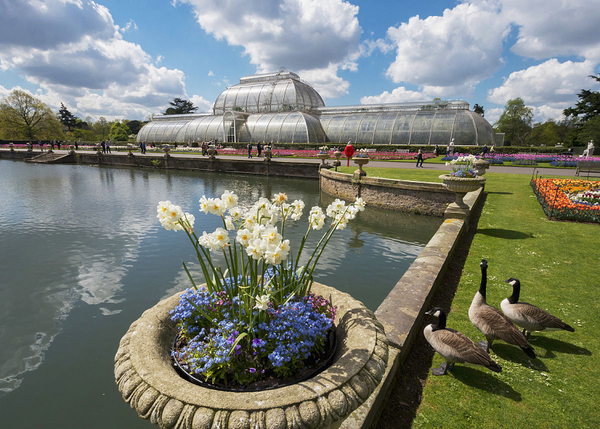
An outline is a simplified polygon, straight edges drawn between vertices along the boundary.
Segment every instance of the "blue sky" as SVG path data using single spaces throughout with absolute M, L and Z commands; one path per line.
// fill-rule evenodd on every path
M 0 99 L 8 95 L 13 88 L 25 89 L 57 110 L 62 102 L 80 118 L 144 119 L 164 111 L 175 97 L 189 99 L 204 112 L 209 110 L 219 94 L 243 76 L 286 68 L 295 72 L 317 89 L 328 106 L 359 104 L 409 102 L 434 99 L 461 99 L 484 106 L 486 118 L 493 124 L 509 99 L 520 97 L 534 110 L 535 120 L 560 119 L 563 109 L 573 105 L 581 88 L 598 90 L 600 86 L 587 76 L 600 72 L 600 0 L 479 0 L 457 1 L 229 0 L 18 0 L 0 0 Z

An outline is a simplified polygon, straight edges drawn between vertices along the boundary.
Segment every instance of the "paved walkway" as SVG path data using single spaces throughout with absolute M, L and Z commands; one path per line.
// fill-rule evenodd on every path
M 532 175 L 537 174 L 543 176 L 575 176 L 576 168 L 547 168 L 535 166 L 528 167 L 498 166 L 491 166 L 488 172 L 500 173 Z M 416 169 L 416 162 L 410 162 L 386 161 L 371 160 L 367 166 L 370 167 Z M 316 158 L 282 158 L 276 157 L 272 159 L 278 162 L 290 162 L 321 163 L 321 160 Z M 235 155 L 217 155 L 217 158 L 230 159 L 242 159 L 251 162 L 263 162 L 264 158 L 255 156 L 249 159 L 245 156 Z M 426 160 L 423 165 L 423 169 L 428 170 L 450 171 L 450 168 L 444 164 L 429 163 Z M 170 153 L 173 157 L 196 158 L 209 158 L 196 153 Z M 144 155 L 134 151 L 135 156 L 159 156 L 162 154 L 155 152 L 149 152 Z M 126 156 L 128 152 L 115 150 L 110 154 Z M 89 150 L 79 150 L 78 153 L 95 153 L 95 151 Z M 67 154 L 68 150 L 59 150 L 55 149 L 54 152 Z M 342 158 L 342 166 L 346 166 L 346 159 Z M 34 153 L 39 154 L 39 150 L 34 150 Z M 350 166 L 355 166 L 352 162 Z M 328 162 L 332 162 L 331 158 Z

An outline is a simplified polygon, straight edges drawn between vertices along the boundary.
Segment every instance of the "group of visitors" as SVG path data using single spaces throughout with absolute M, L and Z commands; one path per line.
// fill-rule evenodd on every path
M 102 153 L 111 153 L 111 147 L 110 149 L 111 144 L 111 140 L 110 139 L 106 141 L 102 140 L 101 145 Z
M 146 143 L 145 141 L 141 141 L 139 144 L 139 146 L 141 154 L 145 154 L 146 152 Z
M 263 152 L 263 150 L 271 150 L 273 142 L 269 143 L 268 143 L 263 146 L 263 143 L 259 140 L 256 145 L 257 151 L 257 157 L 261 156 Z M 248 153 L 248 158 L 252 158 L 252 151 L 253 147 L 251 142 L 249 142 L 247 147 Z
M 211 140 L 207 142 L 203 141 L 200 145 L 202 153 L 203 157 L 204 156 L 208 155 L 208 151 L 211 147 L 212 148 L 216 150 L 221 148 L 221 147 L 218 143 L 218 139 L 214 139 L 216 140 Z

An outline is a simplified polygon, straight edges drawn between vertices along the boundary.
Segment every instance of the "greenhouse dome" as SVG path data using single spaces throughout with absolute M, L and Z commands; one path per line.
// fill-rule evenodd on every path
M 320 95 L 308 83 L 304 82 L 293 72 L 281 70 L 275 73 L 260 74 L 241 78 L 240 83 L 228 88 L 220 94 L 214 105 L 212 114 L 165 115 L 157 116 L 140 130 L 136 141 L 186 143 L 207 141 L 234 142 L 315 143 L 344 144 L 351 139 L 353 143 L 381 145 L 445 145 L 454 137 L 456 145 L 496 145 L 494 130 L 486 119 L 469 109 L 469 104 L 461 100 L 412 103 L 326 107 Z

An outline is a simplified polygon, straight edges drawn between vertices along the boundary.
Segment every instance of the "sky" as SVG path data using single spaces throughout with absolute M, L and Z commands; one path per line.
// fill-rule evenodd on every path
M 535 123 L 561 118 L 563 109 L 574 105 L 581 89 L 600 90 L 600 84 L 588 76 L 600 73 L 600 0 L 408 0 L 97 0 L 0 0 L 0 100 L 16 89 L 27 91 L 57 111 L 62 103 L 79 118 L 146 120 L 165 111 L 175 97 L 191 100 L 201 113 L 210 111 L 219 94 L 244 76 L 286 69 L 295 72 L 319 92 L 328 106 L 429 101 L 435 98 L 467 101 L 484 107 L 486 120 L 494 124 L 507 101 L 520 96 L 533 111 Z

